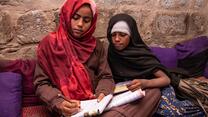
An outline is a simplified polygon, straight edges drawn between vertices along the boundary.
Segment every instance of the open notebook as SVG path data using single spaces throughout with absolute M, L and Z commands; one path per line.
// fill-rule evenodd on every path
M 98 115 L 102 113 L 106 107 L 110 102 L 113 97 L 113 96 L 114 95 L 110 94 L 106 96 L 98 103 L 97 99 L 88 100 L 84 101 L 80 101 L 80 103 L 81 111 L 78 113 L 72 116 L 73 117 L 80 117 L 89 116 L 93 116 Z
M 128 90 L 125 84 L 130 82 L 124 82 L 119 84 L 116 85 L 116 86 L 118 90 L 115 89 L 114 91 L 114 95 L 110 94 L 106 96 L 105 96 L 98 104 L 97 99 L 95 99 L 83 101 L 80 102 L 81 107 L 81 111 L 78 113 L 72 116 L 73 117 L 80 117 L 89 116 L 93 116 L 97 115 L 102 114 L 103 111 L 106 111 L 114 107 L 115 107 L 128 103 L 132 102 L 145 96 L 145 92 L 140 89 L 133 92 L 129 91 Z M 122 86 L 123 88 L 121 88 Z M 126 88 L 124 88 L 125 86 Z

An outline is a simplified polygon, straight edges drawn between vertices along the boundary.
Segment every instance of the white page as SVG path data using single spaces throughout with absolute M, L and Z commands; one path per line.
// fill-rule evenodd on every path
M 106 96 L 98 103 L 97 99 L 88 100 L 84 101 L 80 101 L 81 110 L 82 111 L 72 116 L 73 117 L 84 117 L 84 114 L 87 113 L 90 115 L 93 115 L 94 113 L 99 114 L 101 114 L 107 105 L 111 100 L 113 96 L 114 95 L 110 94 Z
M 101 114 L 109 103 L 113 97 L 113 96 L 114 95 L 110 94 L 106 96 L 98 103 L 98 108 L 99 114 Z
M 92 100 L 80 101 L 80 105 L 81 109 L 79 110 L 82 110 L 78 113 L 72 116 L 73 117 L 84 117 L 84 114 L 87 112 L 92 111 L 96 111 L 97 109 L 96 108 L 98 104 L 97 99 L 94 99 Z
M 106 110 L 108 110 L 113 107 L 119 106 L 124 104 L 129 103 L 145 96 L 145 92 L 140 89 L 138 90 L 137 90 L 133 92 L 129 91 L 119 94 L 115 95 L 109 104 L 105 109 Z

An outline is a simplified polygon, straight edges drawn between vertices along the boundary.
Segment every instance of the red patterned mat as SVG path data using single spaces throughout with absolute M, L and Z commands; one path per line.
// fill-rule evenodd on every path
M 31 106 L 29 107 L 23 107 L 22 110 L 22 117 L 50 117 L 50 115 L 48 109 L 47 110 L 46 106 Z

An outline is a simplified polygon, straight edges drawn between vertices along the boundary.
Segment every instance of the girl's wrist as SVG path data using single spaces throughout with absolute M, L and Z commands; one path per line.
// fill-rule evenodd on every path
M 149 87 L 150 81 L 151 80 L 143 79 L 142 81 L 143 85 L 142 89 L 145 89 Z

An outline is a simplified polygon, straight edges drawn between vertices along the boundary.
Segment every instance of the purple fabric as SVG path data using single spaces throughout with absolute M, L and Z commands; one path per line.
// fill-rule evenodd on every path
M 21 116 L 21 112 L 22 88 L 22 78 L 20 74 L 9 72 L 4 72 L 0 73 L 0 117 L 19 117 Z
M 204 36 L 200 36 L 184 42 L 176 44 L 175 49 L 176 47 L 177 52 L 178 62 L 178 67 L 187 70 L 189 72 L 190 76 L 195 77 L 203 76 L 204 74 L 208 74 L 207 71 L 206 65 L 208 58 L 208 37 Z
M 192 38 L 194 39 L 190 40 L 180 43 L 176 44 L 175 49 L 176 47 L 177 53 L 178 60 L 179 59 L 184 59 L 184 58 L 193 56 L 207 49 L 208 49 L 208 37 L 206 36 L 199 36 L 201 37 Z
M 12 60 L 0 61 L 0 71 L 3 72 L 9 72 L 18 73 L 22 75 L 23 82 L 22 80 L 23 100 L 22 105 L 23 107 L 30 106 L 40 105 L 40 103 L 42 103 L 39 98 L 35 95 L 35 88 L 33 84 L 33 78 L 36 65 L 36 60 L 32 59 L 15 59 L 17 60 Z
M 175 48 L 168 48 L 154 47 L 150 47 L 150 48 L 152 51 L 160 61 L 161 63 L 162 64 L 168 68 L 175 68 L 177 65 L 177 54 Z

